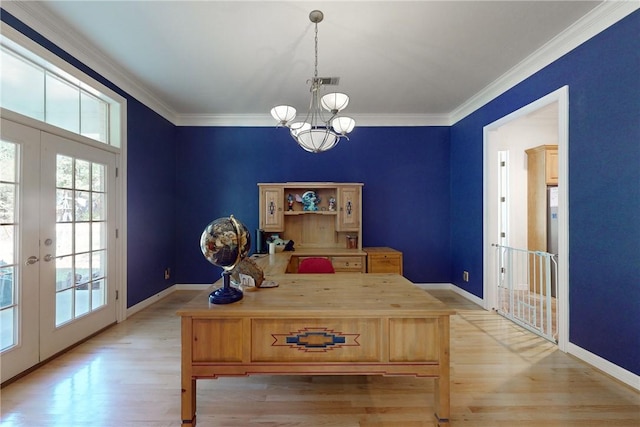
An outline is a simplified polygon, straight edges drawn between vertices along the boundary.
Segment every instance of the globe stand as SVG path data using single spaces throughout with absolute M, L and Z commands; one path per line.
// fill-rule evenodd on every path
M 230 283 L 230 277 L 231 273 L 229 271 L 225 271 L 222 273 L 223 283 L 223 287 L 219 288 L 212 292 L 209 296 L 209 302 L 215 304 L 227 304 L 239 301 L 243 298 L 243 292 L 240 290 L 231 286 Z

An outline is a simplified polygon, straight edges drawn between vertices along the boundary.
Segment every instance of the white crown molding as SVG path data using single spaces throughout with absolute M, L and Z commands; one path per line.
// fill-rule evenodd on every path
M 604 2 L 571 26 L 454 110 L 450 114 L 436 115 L 405 115 L 399 114 L 381 115 L 365 114 L 353 116 L 359 126 L 449 126 L 454 124 L 594 36 L 639 8 L 640 4 L 637 0 L 614 0 Z M 273 126 L 273 121 L 269 115 L 226 115 L 204 114 L 178 114 L 147 88 L 142 82 L 98 52 L 80 35 L 66 27 L 63 28 L 58 20 L 37 3 L 21 0 L 4 0 L 1 7 L 55 44 L 172 123 L 178 126 Z
M 180 126 L 199 126 L 204 127 L 208 126 L 219 127 L 275 127 L 276 123 L 270 114 L 255 114 L 253 115 L 239 114 L 234 115 L 230 114 L 177 114 L 175 125 Z
M 363 126 L 380 127 L 384 126 L 393 127 L 430 126 L 447 126 L 451 125 L 451 117 L 447 114 L 381 114 L 377 115 L 373 114 L 353 114 L 352 116 L 356 122 L 356 126 Z
M 197 114 L 177 114 L 175 124 L 179 126 L 224 126 L 247 127 L 275 127 L 277 124 L 270 114 L 250 115 L 229 115 Z M 365 126 L 378 127 L 382 126 L 397 127 L 424 126 L 449 126 L 451 122 L 449 115 L 429 115 L 425 114 L 421 115 L 390 115 L 356 114 L 352 116 L 356 122 L 356 127 Z
M 604 2 L 544 45 L 482 90 L 451 112 L 451 121 L 453 125 L 508 90 L 569 52 L 623 18 L 640 8 L 639 0 L 628 0 L 618 1 L 614 0 Z
M 144 104 L 169 121 L 174 123 L 176 113 L 147 88 L 144 84 L 100 53 L 76 32 L 67 27 L 62 27 L 60 21 L 36 2 L 20 0 L 2 1 L 2 8 L 90 68 L 101 75 L 124 91 Z

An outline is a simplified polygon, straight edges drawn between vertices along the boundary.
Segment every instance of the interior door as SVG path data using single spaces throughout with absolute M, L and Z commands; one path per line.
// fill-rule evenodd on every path
M 11 122 L 3 119 L 2 126 L 0 189 L 0 261 L 2 339 L 1 345 L 2 382 L 100 330 L 116 321 L 115 225 L 115 154 L 90 146 Z

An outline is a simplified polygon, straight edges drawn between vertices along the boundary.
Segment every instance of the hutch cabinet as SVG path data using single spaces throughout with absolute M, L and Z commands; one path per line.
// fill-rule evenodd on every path
M 287 182 L 285 183 L 259 183 L 259 226 L 265 233 L 265 239 L 276 234 L 283 240 L 293 240 L 295 251 L 286 271 L 296 273 L 299 260 L 305 256 L 326 256 L 330 258 L 336 271 L 345 272 L 366 272 L 366 253 L 362 251 L 362 183 L 308 182 Z M 304 210 L 303 204 L 298 201 L 308 191 L 313 191 L 319 200 L 317 204 L 317 210 Z
M 287 183 L 259 183 L 259 220 L 260 228 L 268 234 L 277 233 L 282 239 L 295 241 L 295 248 L 347 248 L 348 237 L 358 242 L 355 248 L 361 250 L 362 214 L 362 183 L 294 182 Z M 297 201 L 308 191 L 314 191 L 318 199 L 317 210 L 305 211 L 302 203 Z

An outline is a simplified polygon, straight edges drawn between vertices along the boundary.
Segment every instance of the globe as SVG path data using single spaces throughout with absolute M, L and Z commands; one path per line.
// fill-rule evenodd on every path
M 204 256 L 208 261 L 224 270 L 222 274 L 223 280 L 223 287 L 216 290 L 210 294 L 209 301 L 215 304 L 225 304 L 238 301 L 243 297 L 242 291 L 231 287 L 229 278 L 231 270 L 248 254 L 251 247 L 251 241 L 250 234 L 246 226 L 232 216 L 219 218 L 213 221 L 206 226 L 200 238 L 200 247 Z

